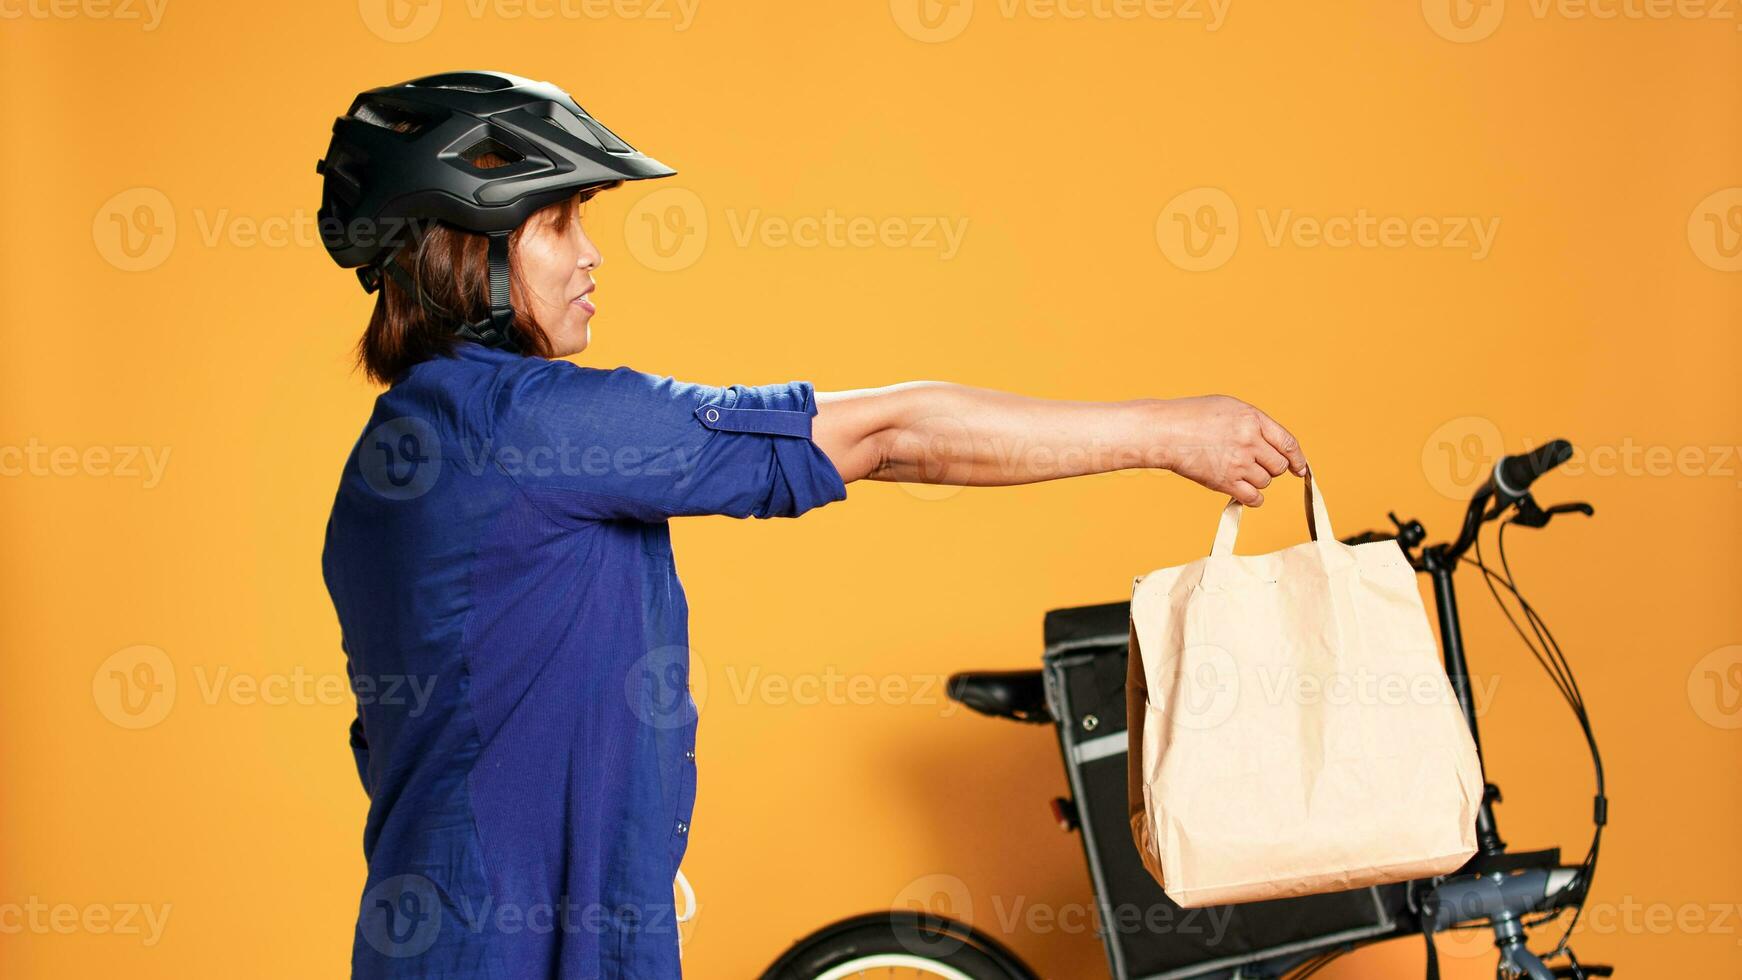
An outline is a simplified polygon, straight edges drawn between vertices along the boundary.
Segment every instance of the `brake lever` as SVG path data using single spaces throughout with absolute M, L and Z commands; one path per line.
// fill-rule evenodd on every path
M 1532 496 L 1526 495 L 1517 501 L 1516 506 L 1517 512 L 1510 522 L 1521 526 L 1539 529 L 1546 526 L 1555 514 L 1578 513 L 1588 516 L 1594 516 L 1594 509 L 1589 503 L 1577 502 L 1555 505 L 1545 509 L 1540 507 Z
M 1406 521 L 1399 519 L 1394 511 L 1388 513 L 1388 517 L 1393 524 L 1396 530 L 1390 533 L 1368 530 L 1357 535 L 1341 539 L 1342 543 L 1352 546 L 1389 540 L 1395 540 L 1406 554 L 1419 545 L 1425 536 L 1425 529 L 1419 521 L 1413 519 Z

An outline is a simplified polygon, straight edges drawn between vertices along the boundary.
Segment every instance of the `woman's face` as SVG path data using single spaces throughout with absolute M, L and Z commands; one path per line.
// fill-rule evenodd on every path
M 594 288 L 593 274 L 602 263 L 602 257 L 583 229 L 579 204 L 571 204 L 565 221 L 562 207 L 543 210 L 529 219 L 519 235 L 516 253 L 518 280 L 511 298 L 516 308 L 529 313 L 548 338 L 554 356 L 568 356 L 585 350 L 590 340 L 589 321 L 596 311 L 590 295 Z

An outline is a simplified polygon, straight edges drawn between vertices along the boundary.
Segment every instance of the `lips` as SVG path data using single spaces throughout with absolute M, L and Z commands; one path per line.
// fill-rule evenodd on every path
M 591 285 L 571 301 L 571 305 L 576 305 L 581 307 L 590 313 L 596 312 L 595 305 L 586 297 L 595 290 L 596 286 Z

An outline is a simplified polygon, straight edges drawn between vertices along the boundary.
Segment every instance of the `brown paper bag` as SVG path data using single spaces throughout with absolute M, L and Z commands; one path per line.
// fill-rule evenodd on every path
M 1310 542 L 1259 557 L 1232 554 L 1242 507 L 1234 501 L 1224 510 L 1210 557 L 1135 578 L 1131 609 L 1128 703 L 1130 812 L 1134 841 L 1145 865 L 1175 903 L 1187 907 L 1255 901 L 1349 889 L 1452 872 L 1473 855 L 1483 780 L 1476 749 L 1439 657 L 1412 569 L 1393 540 L 1350 547 L 1337 542 L 1310 473 L 1305 482 Z

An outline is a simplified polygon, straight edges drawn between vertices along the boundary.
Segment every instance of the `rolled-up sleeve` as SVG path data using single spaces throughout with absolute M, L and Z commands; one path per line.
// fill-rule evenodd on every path
M 846 496 L 846 487 L 835 465 L 812 440 L 812 420 L 817 412 L 814 388 L 809 381 L 720 387 L 679 381 L 622 367 L 610 370 L 580 367 L 567 362 L 531 360 L 502 381 L 487 452 L 489 459 L 528 491 L 552 502 L 571 518 L 661 521 L 671 517 L 716 514 L 744 518 L 794 517 Z

